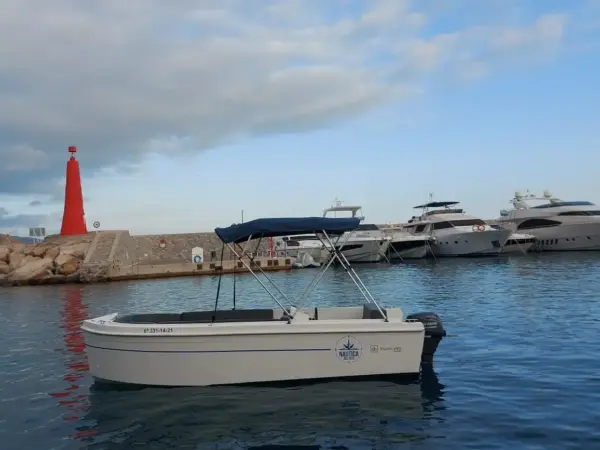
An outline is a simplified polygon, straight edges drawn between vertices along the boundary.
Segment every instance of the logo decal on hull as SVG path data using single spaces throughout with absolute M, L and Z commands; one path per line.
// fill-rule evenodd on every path
M 336 347 L 336 354 L 339 360 L 347 363 L 351 363 L 357 361 L 360 357 L 362 353 L 362 346 L 359 340 L 353 336 L 348 335 L 338 340 Z

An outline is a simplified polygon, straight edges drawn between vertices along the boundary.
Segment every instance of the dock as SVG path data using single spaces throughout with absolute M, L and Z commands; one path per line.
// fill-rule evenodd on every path
M 250 273 L 241 261 L 224 260 L 222 264 L 218 262 L 196 264 L 192 263 L 172 263 L 135 265 L 125 266 L 114 265 L 109 267 L 104 277 L 104 281 L 136 280 L 147 279 L 155 279 L 175 277 L 198 276 L 240 273 Z M 291 258 L 270 258 L 260 257 L 250 262 L 249 260 L 245 261 L 253 270 L 261 269 L 265 272 L 273 271 L 292 270 L 292 262 Z

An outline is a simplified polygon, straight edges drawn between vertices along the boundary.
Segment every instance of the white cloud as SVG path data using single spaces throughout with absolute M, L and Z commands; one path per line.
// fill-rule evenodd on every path
M 181 152 L 183 146 L 197 150 L 212 147 L 246 135 L 316 128 L 419 91 L 431 76 L 476 78 L 490 72 L 499 58 L 510 59 L 511 55 L 559 48 L 564 31 L 565 15 L 544 15 L 519 28 L 499 23 L 434 33 L 435 17 L 414 5 L 429 4 L 404 0 L 323 1 L 211 0 L 181 0 L 169 2 L 154 0 L 105 0 L 40 2 L 32 0 L 2 0 L 0 6 L 0 153 L 5 163 L 0 164 L 0 191 L 39 191 L 45 179 L 63 174 L 65 146 L 75 143 L 86 151 L 86 167 L 97 169 L 136 160 L 151 152 L 170 154 Z M 15 171 L 37 170 L 30 178 L 13 176 Z

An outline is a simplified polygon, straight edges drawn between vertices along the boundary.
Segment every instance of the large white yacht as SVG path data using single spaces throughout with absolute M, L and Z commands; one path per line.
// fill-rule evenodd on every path
M 375 263 L 385 259 L 390 244 L 391 238 L 385 235 L 376 224 L 363 224 L 364 216 L 358 213 L 362 212 L 362 206 L 346 206 L 341 204 L 341 201 L 336 201 L 334 206 L 328 208 L 323 211 L 323 217 L 337 217 L 338 213 L 350 213 L 351 217 L 359 218 L 361 222 L 357 230 L 350 232 L 350 236 L 341 248 L 343 255 L 347 258 L 350 263 Z M 348 237 L 345 235 L 340 238 L 341 243 Z
M 564 201 L 553 196 L 547 189 L 541 198 L 529 193 L 516 192 L 514 197 L 511 201 L 513 208 L 509 210 L 501 210 L 498 222 L 504 227 L 509 228 L 516 232 L 529 234 L 537 237 L 537 248 L 541 251 L 555 251 L 600 250 L 600 207 L 588 201 Z
M 512 231 L 505 229 L 496 229 L 477 217 L 465 214 L 462 208 L 450 208 L 460 203 L 453 201 L 443 201 L 437 202 L 431 201 L 425 204 L 416 206 L 415 209 L 422 209 L 423 213 L 419 216 L 414 216 L 404 228 L 415 235 L 426 235 L 431 236 L 430 251 L 434 256 L 459 256 L 496 255 L 502 252 L 503 247 Z

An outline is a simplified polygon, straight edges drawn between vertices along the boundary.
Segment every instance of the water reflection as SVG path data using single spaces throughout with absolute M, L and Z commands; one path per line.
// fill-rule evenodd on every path
M 321 382 L 299 386 L 229 386 L 198 388 L 127 388 L 116 385 L 95 385 L 91 387 L 89 411 L 82 420 L 89 426 L 81 431 L 90 430 L 98 436 L 80 436 L 88 444 L 87 448 L 106 448 L 106 440 L 113 444 L 110 448 L 126 448 L 139 443 L 178 448 L 188 445 L 213 444 L 263 445 L 267 443 L 274 444 L 314 445 L 321 443 L 323 438 L 334 439 L 382 439 L 403 441 L 410 439 L 427 437 L 426 419 L 442 420 L 437 414 L 444 409 L 443 393 L 444 387 L 431 367 L 426 367 L 420 379 L 412 382 L 403 379 Z
M 89 408 L 89 396 L 86 383 L 80 383 L 88 371 L 88 367 L 83 334 L 80 327 L 82 321 L 88 317 L 87 309 L 82 300 L 82 287 L 74 285 L 65 285 L 63 292 L 63 311 L 60 326 L 63 331 L 64 347 L 56 351 L 65 355 L 65 374 L 62 378 L 67 384 L 64 390 L 49 394 L 59 400 L 58 405 L 66 410 L 62 414 L 63 421 L 74 422 L 80 420 L 87 412 Z M 81 438 L 82 434 L 78 433 L 73 438 Z M 87 430 L 85 435 L 90 435 L 91 431 Z

